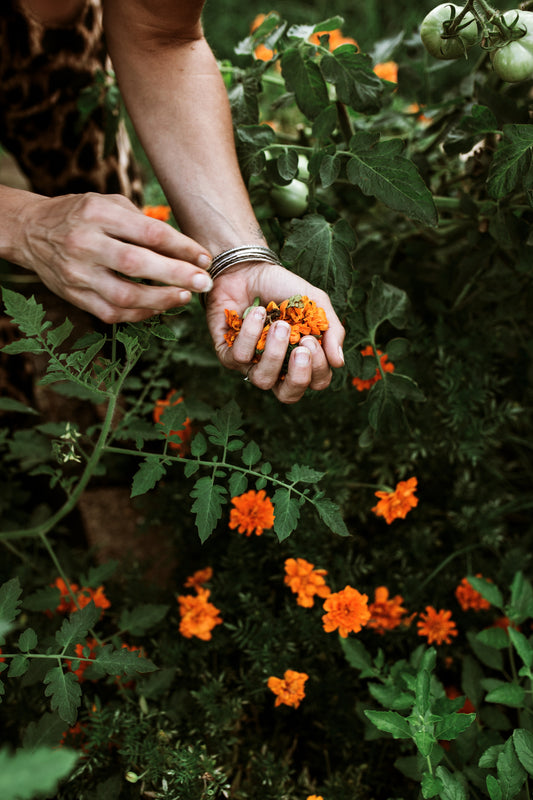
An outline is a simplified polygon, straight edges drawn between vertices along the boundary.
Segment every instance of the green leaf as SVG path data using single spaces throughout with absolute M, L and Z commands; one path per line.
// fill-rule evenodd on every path
M 417 712 L 423 716 L 429 709 L 431 700 L 430 699 L 430 672 L 426 669 L 421 669 L 418 673 L 416 677 L 415 687 L 416 707 Z
M 496 778 L 491 775 L 487 775 L 486 780 L 487 789 L 489 794 L 490 800 L 503 800 L 503 794 L 499 784 Z
M 323 188 L 327 188 L 333 184 L 337 179 L 340 173 L 341 167 L 341 158 L 338 156 L 325 154 L 321 160 L 320 169 L 320 178 Z
M 12 413 L 23 413 L 37 415 L 39 414 L 39 412 L 23 403 L 13 398 L 7 397 L 0 397 L 0 411 Z
M 521 708 L 524 704 L 526 695 L 525 690 L 522 686 L 514 683 L 505 683 L 490 691 L 489 691 L 485 697 L 485 701 L 491 703 L 500 703 L 512 707 Z
M 43 306 L 37 303 L 34 297 L 26 298 L 21 294 L 6 288 L 2 288 L 2 296 L 7 314 L 13 318 L 13 322 L 28 336 L 38 336 L 45 327 L 49 327 L 49 322 L 43 324 L 45 313 Z
M 45 348 L 41 345 L 39 341 L 35 339 L 30 339 L 22 338 L 9 343 L 1 348 L 1 352 L 13 355 L 23 353 L 40 353 L 45 352 Z
M 444 767 L 438 766 L 435 772 L 437 777 L 442 781 L 443 787 L 440 794 L 441 800 L 468 800 L 468 792 L 465 785 L 461 779 L 460 773 L 452 774 Z
M 203 543 L 210 536 L 222 514 L 222 504 L 224 496 L 228 493 L 225 488 L 214 483 L 211 477 L 205 476 L 197 480 L 190 494 L 195 500 L 192 506 L 192 510 L 196 515 L 196 523 L 200 539 Z
M 312 499 L 312 501 L 319 515 L 322 520 L 332 532 L 340 536 L 349 536 L 350 534 L 342 517 L 338 506 L 331 500 L 327 498 Z
M 340 637 L 339 640 L 341 647 L 348 662 L 351 666 L 361 671 L 371 670 L 373 672 L 374 670 L 372 662 L 372 658 L 360 640 L 356 638 L 350 637 L 344 638 Z
M 356 244 L 353 232 L 347 222 L 342 219 L 332 226 L 323 216 L 310 214 L 300 220 L 293 220 L 282 251 L 282 259 L 299 275 L 328 293 L 336 309 L 345 309 L 347 304 L 347 294 L 354 276 L 350 252 L 354 249 Z
M 509 645 L 509 638 L 507 633 L 504 629 L 497 627 L 491 627 L 483 630 L 478 633 L 477 636 L 478 641 L 485 645 L 499 650 L 506 649 Z
M 289 490 L 282 488 L 278 488 L 274 494 L 272 501 L 275 509 L 274 530 L 280 542 L 289 537 L 291 533 L 295 530 L 298 524 L 300 513 L 300 506 L 297 499 L 293 496 Z
M 382 323 L 387 321 L 397 328 L 404 328 L 407 324 L 407 316 L 409 309 L 409 300 L 405 292 L 394 285 L 383 282 L 379 276 L 374 276 L 372 282 L 365 309 L 366 320 L 369 331 L 374 334 Z
M 299 47 L 291 47 L 284 51 L 281 60 L 282 75 L 289 91 L 294 92 L 296 103 L 304 115 L 310 120 L 314 120 L 329 102 L 326 84 L 317 64 L 308 57 L 304 53 Z
M 62 667 L 58 666 L 48 671 L 43 679 L 46 686 L 45 695 L 51 697 L 51 707 L 53 711 L 57 711 L 60 717 L 71 726 L 76 722 L 77 714 L 77 710 L 81 702 L 81 688 L 78 682 L 77 677 L 73 672 L 67 671 L 63 671 Z
M 243 463 L 247 466 L 251 467 L 255 464 L 260 460 L 262 454 L 260 449 L 254 441 L 250 441 L 244 448 L 241 455 Z
M 97 608 L 92 600 L 85 607 L 70 614 L 69 618 L 64 620 L 60 630 L 56 632 L 55 638 L 58 644 L 62 647 L 66 649 L 71 646 L 84 641 L 90 629 L 94 626 L 100 615 L 100 609 Z
M 398 711 L 411 709 L 413 706 L 413 695 L 403 691 L 396 685 L 391 684 L 385 685 L 369 682 L 368 687 L 371 696 L 379 702 L 383 707 Z
M 22 592 L 21 586 L 18 578 L 13 578 L 6 582 L 0 586 L 0 645 L 5 643 L 3 632 L 11 627 L 11 623 L 15 620 L 19 612 L 20 601 L 20 596 Z
M 295 483 L 297 482 L 310 483 L 315 484 L 323 478 L 325 474 L 305 465 L 294 464 L 287 474 L 287 480 Z
M 467 638 L 474 653 L 482 663 L 491 668 L 499 671 L 503 671 L 504 667 L 503 657 L 501 652 L 478 641 L 477 634 L 473 632 L 467 632 Z
M 476 717 L 476 713 L 469 713 L 467 714 L 458 712 L 447 715 L 440 721 L 436 723 L 435 730 L 435 735 L 438 740 L 451 740 L 456 738 L 459 734 L 468 729 Z
M 515 751 L 512 736 L 506 742 L 503 749 L 498 757 L 497 764 L 497 775 L 500 787 L 502 791 L 502 800 L 511 800 L 517 796 L 527 777 L 527 773 L 521 764 Z
M 504 601 L 502 593 L 495 584 L 485 579 L 474 576 L 467 576 L 468 581 L 476 591 L 477 591 L 493 606 L 501 610 L 504 610 Z
M 138 470 L 134 475 L 130 497 L 132 498 L 143 494 L 153 489 L 161 478 L 165 475 L 166 469 L 161 459 L 156 456 L 148 456 L 140 465 Z
M 36 648 L 38 643 L 38 639 L 37 635 L 31 627 L 24 630 L 21 634 L 18 641 L 18 646 L 22 652 L 28 652 Z
M 462 660 L 462 670 L 461 687 L 463 692 L 471 701 L 476 709 L 480 707 L 484 693 L 481 685 L 481 681 L 484 676 L 483 671 L 477 660 L 472 655 L 465 655 Z
M 78 758 L 78 753 L 65 748 L 55 749 L 43 747 L 32 750 L 18 750 L 12 755 L 7 748 L 0 749 L 0 797 L 4 800 L 31 800 L 38 795 L 44 794 L 48 796 L 56 791 L 60 780 L 66 778 L 73 769 Z
M 409 723 L 406 719 L 396 712 L 390 711 L 377 711 L 365 710 L 363 714 L 380 730 L 389 733 L 396 739 L 400 738 L 412 738 L 412 733 Z
M 50 348 L 54 349 L 60 346 L 70 335 L 73 329 L 73 325 L 67 317 L 63 323 L 47 333 L 47 342 Z
M 61 596 L 60 590 L 55 586 L 49 586 L 40 589 L 25 598 L 23 605 L 24 608 L 30 611 L 53 611 L 59 604 Z
M 29 723 L 24 733 L 23 740 L 23 745 L 25 749 L 34 750 L 43 746 L 57 747 L 61 740 L 65 729 L 65 723 L 55 714 L 47 712 L 37 720 Z
M 96 649 L 94 660 L 91 663 L 91 668 L 102 669 L 107 675 L 117 675 L 129 677 L 141 673 L 153 672 L 158 669 L 150 660 L 140 655 L 140 651 L 136 650 L 132 651 L 127 648 L 122 648 L 116 649 L 111 645 L 105 645 Z
M 205 430 L 211 442 L 222 447 L 227 447 L 228 441 L 232 438 L 242 436 L 244 432 L 241 427 L 242 421 L 242 417 L 241 412 L 236 402 L 232 400 L 222 408 L 216 411 L 212 418 L 212 424 L 206 425 Z
M 169 610 L 169 606 L 160 604 L 142 604 L 131 610 L 125 610 L 121 613 L 119 624 L 120 630 L 124 630 L 136 636 L 139 636 L 147 633 L 163 619 Z
M 524 177 L 528 172 L 532 162 L 533 132 L 530 124 L 505 124 L 503 128 L 503 135 L 492 158 L 487 184 L 489 195 L 496 199 L 502 198 L 523 185 Z
M 351 139 L 350 148 L 352 156 L 348 162 L 346 169 L 348 180 L 359 187 L 365 195 L 372 195 L 392 209 L 424 224 L 437 225 L 437 214 L 431 193 L 425 184 L 413 163 L 408 159 L 401 155 L 404 145 L 398 138 L 380 142 L 378 134 L 359 132 Z
M 533 776 L 533 733 L 525 729 L 521 728 L 514 730 L 512 736 L 516 754 L 522 766 L 526 769 L 529 774 Z
M 533 616 L 533 587 L 520 570 L 514 576 L 511 586 L 511 599 L 508 611 L 508 614 L 515 623 L 520 624 L 526 619 Z
M 30 665 L 28 658 L 22 655 L 16 655 L 10 662 L 8 673 L 7 673 L 9 678 L 21 677 L 26 673 Z
M 373 70 L 372 60 L 368 56 L 357 52 L 353 45 L 344 45 L 335 49 L 333 53 L 324 55 L 320 64 L 322 74 L 327 82 L 335 85 L 338 100 L 359 112 L 370 113 L 378 111 L 380 106 L 380 98 L 383 91 L 383 84 Z
M 496 768 L 497 762 L 499 755 L 503 749 L 504 744 L 499 744 L 490 746 L 485 750 L 479 759 L 478 766 L 484 769 L 491 769 Z
M 429 773 L 424 773 L 422 780 L 421 786 L 422 794 L 423 798 L 432 798 L 439 794 L 443 787 L 442 781 Z
M 239 496 L 247 491 L 248 483 L 246 475 L 243 473 L 235 471 L 231 474 L 228 487 L 231 497 Z
M 430 755 L 436 743 L 436 739 L 431 727 L 424 726 L 420 729 L 415 731 L 413 735 L 414 740 L 420 755 L 427 759 Z
M 520 632 L 516 630 L 511 626 L 509 626 L 507 633 L 518 654 L 524 663 L 525 666 L 529 668 L 533 665 L 533 648 L 529 640 Z

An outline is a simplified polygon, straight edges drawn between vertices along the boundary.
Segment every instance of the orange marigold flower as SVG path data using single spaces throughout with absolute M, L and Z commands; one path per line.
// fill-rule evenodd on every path
M 179 610 L 181 618 L 179 627 L 179 631 L 184 637 L 189 638 L 196 637 L 206 641 L 212 639 L 212 631 L 215 626 L 223 622 L 219 610 L 212 603 L 208 601 L 210 594 L 209 590 L 200 588 L 197 595 L 188 595 L 178 596 Z
M 392 61 L 385 62 L 376 64 L 373 70 L 376 75 L 382 79 L 394 83 L 398 83 L 398 66 L 396 62 Z
M 90 661 L 86 659 L 94 660 L 97 648 L 99 644 L 97 640 L 93 638 L 87 639 L 86 644 L 78 643 L 75 647 L 75 654 L 80 659 L 84 659 L 79 661 L 79 667 L 75 670 L 72 669 L 72 661 L 67 661 L 67 664 L 70 670 L 78 677 L 79 682 L 85 681 L 84 674 L 90 663 Z M 88 648 L 88 656 L 83 653 L 85 648 Z
M 476 611 L 490 609 L 490 602 L 484 598 L 478 591 L 474 589 L 465 576 L 456 588 L 455 593 L 457 599 L 461 607 L 465 611 L 471 609 Z M 482 578 L 482 576 L 479 572 L 476 577 Z
M 143 206 L 143 212 L 145 215 L 158 220 L 164 221 L 168 221 L 171 215 L 171 210 L 170 206 L 166 205 L 156 205 L 152 206 Z
M 389 590 L 384 586 L 380 586 L 375 589 L 375 601 L 369 605 L 369 609 L 371 616 L 367 624 L 368 627 L 373 629 L 382 636 L 386 630 L 391 630 L 399 626 L 404 620 L 407 610 L 402 606 L 403 598 L 399 595 L 389 599 Z
M 417 622 L 418 632 L 418 636 L 427 636 L 429 644 L 435 643 L 439 645 L 444 643 L 451 644 L 451 637 L 458 635 L 456 624 L 451 618 L 451 611 L 442 609 L 437 611 L 434 607 L 427 605 L 425 611 L 419 615 L 421 619 Z
M 335 29 L 330 31 L 320 31 L 312 34 L 309 39 L 309 43 L 320 45 L 320 36 L 328 35 L 328 47 L 330 52 L 332 52 L 338 47 L 342 45 L 349 44 L 354 46 L 359 49 L 356 40 L 350 37 L 345 37 L 342 33 L 341 29 Z
M 195 571 L 192 575 L 187 578 L 184 584 L 185 588 L 194 588 L 198 592 L 201 588 L 203 584 L 211 580 L 213 574 L 213 570 L 210 566 L 200 570 Z
M 314 595 L 325 599 L 331 592 L 330 588 L 325 584 L 324 576 L 328 573 L 323 569 L 319 569 L 315 570 L 313 564 L 302 558 L 288 558 L 285 562 L 285 576 L 284 581 L 290 588 L 293 593 L 297 594 L 297 604 L 303 607 L 312 607 L 314 604 Z
M 270 61 L 274 55 L 274 51 L 266 47 L 263 43 L 259 43 L 254 50 L 254 55 L 257 60 Z M 259 13 L 254 19 L 250 27 L 250 32 L 252 33 L 260 27 L 260 26 L 267 17 L 265 13 Z
M 306 673 L 302 673 L 292 670 L 286 670 L 282 679 L 274 676 L 269 677 L 267 683 L 268 688 L 276 695 L 275 705 L 276 707 L 282 704 L 296 708 L 300 705 L 301 700 L 305 697 L 305 691 L 304 686 L 309 677 Z
M 413 114 L 417 115 L 417 119 L 421 124 L 426 125 L 431 123 L 432 119 L 424 114 L 421 109 L 425 108 L 417 103 L 411 103 L 406 107 L 405 111 L 409 114 Z
M 105 595 L 103 585 L 99 586 L 96 590 L 89 587 L 85 587 L 79 588 L 78 584 L 74 583 L 69 584 L 70 588 L 70 592 L 64 580 L 59 576 L 52 585 L 59 589 L 61 596 L 60 601 L 56 609 L 60 613 L 71 613 L 86 606 L 92 600 L 96 606 L 104 610 L 110 607 L 111 604 Z M 73 598 L 72 594 L 76 597 L 76 603 Z
M 231 509 L 230 516 L 229 528 L 233 529 L 237 528 L 239 533 L 244 533 L 248 536 L 255 532 L 258 536 L 262 534 L 265 529 L 269 529 L 273 526 L 275 517 L 274 512 L 274 507 L 270 499 L 263 490 L 257 491 L 251 490 L 241 495 L 231 499 L 231 501 L 236 508 Z
M 379 498 L 379 502 L 371 509 L 377 516 L 381 516 L 385 518 L 387 524 L 391 524 L 395 519 L 404 519 L 411 509 L 418 505 L 418 498 L 414 496 L 417 486 L 417 478 L 413 477 L 405 481 L 400 481 L 393 492 L 377 491 L 374 495 Z
M 94 602 L 95 606 L 103 610 L 110 608 L 111 604 L 104 592 L 104 587 L 101 585 L 95 590 L 89 587 L 83 587 L 77 596 L 78 605 L 80 609 L 83 608 L 91 602 L 91 599 Z
M 369 379 L 361 379 L 355 376 L 352 380 L 352 383 L 358 391 L 362 391 L 370 389 L 377 381 L 381 380 L 382 376 L 379 367 L 376 367 L 376 371 L 373 377 Z M 377 348 L 376 354 L 380 359 L 381 366 L 384 372 L 392 373 L 395 369 L 395 365 L 392 362 L 388 361 L 388 356 L 378 349 Z M 369 345 L 362 350 L 360 354 L 364 357 L 375 357 L 373 346 Z
M 308 800 L 324 800 L 322 796 L 316 795 L 310 795 L 305 799 Z
M 191 419 L 187 416 L 180 430 L 171 430 L 168 436 L 180 438 L 180 442 L 169 439 L 169 447 L 183 456 L 186 452 L 193 432 Z M 166 408 L 179 404 L 183 401 L 183 397 L 176 397 L 176 389 L 171 389 L 168 393 L 165 399 L 161 399 L 156 401 L 153 411 L 153 419 L 155 423 L 160 423 L 163 414 Z
M 520 626 L 513 622 L 507 616 L 503 616 L 494 620 L 492 627 L 497 627 L 506 630 L 510 627 L 514 628 L 516 630 L 520 631 Z
M 359 632 L 368 622 L 371 616 L 368 606 L 368 596 L 359 592 L 350 586 L 346 586 L 343 590 L 329 595 L 324 601 L 323 608 L 327 612 L 322 618 L 324 630 L 328 633 L 338 629 L 340 636 L 346 638 L 350 632 Z

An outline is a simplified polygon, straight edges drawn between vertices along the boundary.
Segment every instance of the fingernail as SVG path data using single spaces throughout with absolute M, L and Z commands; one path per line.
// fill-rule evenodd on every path
M 300 342 L 300 344 L 306 347 L 310 350 L 314 352 L 317 348 L 318 344 L 316 339 L 313 337 L 304 337 Z
M 181 304 L 185 304 L 191 301 L 191 293 L 187 291 L 181 291 L 179 295 L 179 301 Z
M 258 307 L 253 310 L 253 318 L 258 320 L 262 322 L 263 321 L 265 317 L 266 311 L 263 307 Z
M 345 362 L 344 355 L 342 346 L 339 346 L 338 351 L 338 353 L 339 357 L 343 365 Z
M 290 331 L 290 325 L 285 322 L 278 322 L 274 327 L 274 333 L 277 339 L 281 340 L 285 340 L 288 338 Z
M 209 275 L 205 273 L 198 273 L 193 276 L 191 283 L 194 288 L 199 291 L 205 292 L 210 290 L 213 286 L 213 282 Z
M 210 265 L 212 260 L 208 255 L 204 254 L 200 254 L 197 260 L 196 264 L 204 269 L 207 269 Z
M 295 354 L 294 358 L 296 363 L 300 365 L 306 365 L 310 362 L 311 355 L 308 349 L 303 347 L 299 347 L 295 350 Z

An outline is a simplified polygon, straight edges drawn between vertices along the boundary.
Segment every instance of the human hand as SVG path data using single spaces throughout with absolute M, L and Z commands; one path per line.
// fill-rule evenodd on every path
M 326 294 L 303 279 L 280 266 L 268 264 L 234 266 L 215 279 L 213 288 L 207 297 L 207 321 L 219 361 L 228 368 L 239 371 L 258 387 L 265 390 L 271 389 L 282 403 L 296 403 L 308 387 L 317 390 L 325 389 L 330 383 L 332 374 L 331 367 L 341 367 L 344 363 L 342 348 L 345 332 Z M 283 321 L 274 322 L 268 333 L 264 350 L 259 363 L 253 363 L 257 342 L 262 332 L 265 319 L 265 306 L 272 300 L 278 303 L 296 294 L 306 295 L 325 311 L 330 326 L 322 336 L 322 345 L 312 336 L 303 337 L 290 355 L 287 373 L 282 381 L 280 375 L 289 342 L 290 325 Z M 257 297 L 263 305 L 252 309 L 243 322 L 242 328 L 230 349 L 224 338 L 227 328 L 224 309 L 236 310 L 240 315 Z
M 25 204 L 20 226 L 21 234 L 16 263 L 36 272 L 47 287 L 66 300 L 98 317 L 107 323 L 139 321 L 162 311 L 189 303 L 192 291 L 199 292 L 212 284 L 205 270 L 211 259 L 205 248 L 164 222 L 147 217 L 126 198 L 119 195 L 102 195 L 90 193 L 50 198 L 31 194 Z M 148 285 L 136 282 L 130 278 L 154 281 L 165 285 Z

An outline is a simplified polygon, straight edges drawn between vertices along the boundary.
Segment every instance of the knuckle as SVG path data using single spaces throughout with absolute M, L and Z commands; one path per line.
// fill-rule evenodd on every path
M 163 249 L 168 242 L 169 236 L 168 231 L 172 230 L 167 224 L 157 220 L 151 220 L 147 218 L 147 224 L 145 228 L 144 235 L 146 246 L 158 250 Z
M 126 246 L 119 256 L 117 266 L 120 272 L 127 275 L 137 275 L 141 266 L 141 259 L 135 248 Z
M 102 196 L 96 193 L 90 192 L 85 194 L 80 198 L 79 205 L 79 213 L 86 221 L 95 221 L 99 219 L 101 214 Z
M 86 254 L 90 249 L 90 237 L 87 231 L 73 226 L 65 235 L 64 240 L 64 248 L 67 253 L 74 256 L 78 256 Z
M 118 309 L 114 309 L 110 307 L 99 312 L 98 316 L 104 323 L 109 324 L 114 324 L 123 321 L 123 316 Z
M 109 299 L 117 306 L 122 309 L 129 308 L 134 304 L 136 291 L 132 284 L 131 288 L 126 282 L 122 283 L 118 281 L 118 285 L 115 286 L 109 294 Z

